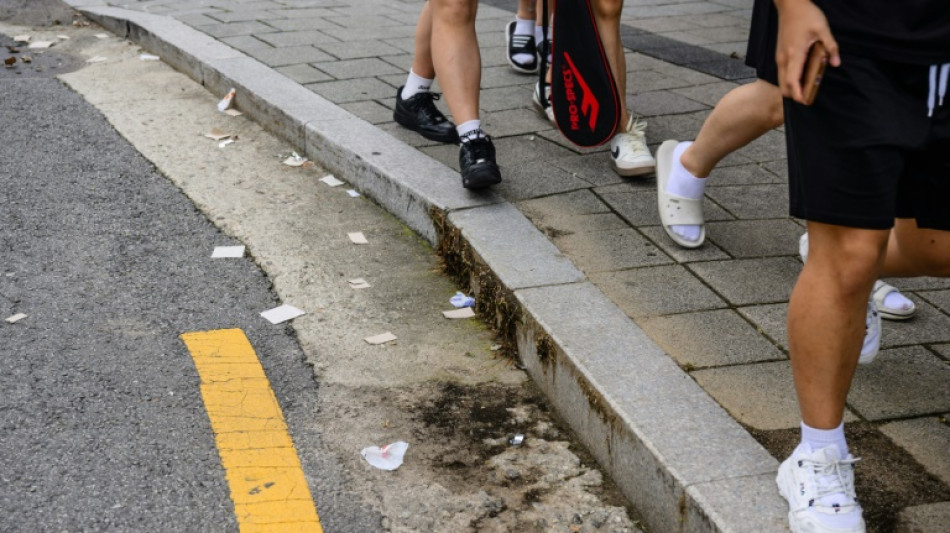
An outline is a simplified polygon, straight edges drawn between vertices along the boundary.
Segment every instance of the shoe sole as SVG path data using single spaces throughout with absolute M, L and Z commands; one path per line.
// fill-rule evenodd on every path
M 508 29 L 508 27 L 514 22 L 510 22 L 508 26 L 507 24 L 504 30 L 506 42 L 506 58 L 509 64 L 516 72 L 524 74 L 537 74 L 539 70 L 539 61 L 537 62 L 535 67 L 533 70 L 529 70 L 522 67 L 515 63 L 510 56 L 507 51 L 510 46 L 510 35 Z
M 459 140 L 457 134 L 453 129 L 452 133 L 444 135 L 438 135 L 427 132 L 416 126 L 415 122 L 412 118 L 399 113 L 398 111 L 394 111 L 393 118 L 399 125 L 411 131 L 413 131 L 430 140 L 443 143 L 458 144 Z
M 467 182 L 463 178 L 463 188 L 470 190 L 478 190 L 487 188 L 499 184 L 502 180 L 500 177 L 488 176 L 487 179 L 480 179 L 474 180 L 470 178 Z
M 619 175 L 623 177 L 628 177 L 641 176 L 655 173 L 655 165 L 648 165 L 640 167 L 627 168 L 619 167 L 615 161 L 611 158 L 611 165 L 614 171 Z

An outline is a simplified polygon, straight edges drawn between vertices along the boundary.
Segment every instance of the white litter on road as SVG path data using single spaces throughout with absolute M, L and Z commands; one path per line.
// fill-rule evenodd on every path
M 296 318 L 305 314 L 305 312 L 288 304 L 284 304 L 280 306 L 260 313 L 260 315 L 273 324 L 277 324 Z
M 457 292 L 456 295 L 450 298 L 450 303 L 457 308 L 471 307 L 475 305 L 475 298 L 466 296 L 463 292 Z
M 308 159 L 299 155 L 295 152 L 292 152 L 291 156 L 290 156 L 283 161 L 283 164 L 288 166 L 295 167 L 300 167 L 307 163 Z
M 344 182 L 338 179 L 334 176 L 332 174 L 328 174 L 328 175 L 324 177 L 319 180 L 320 181 L 331 187 L 336 187 L 344 184 Z
M 139 59 L 145 61 L 159 61 L 160 57 L 153 54 L 144 53 L 140 54 Z
M 211 129 L 211 131 L 203 135 L 206 137 L 218 141 L 232 137 L 231 134 L 227 133 L 220 129 L 215 127 Z
M 104 62 L 108 60 L 106 57 L 100 56 L 96 56 L 91 58 L 86 61 L 88 63 L 97 63 Z
M 224 140 L 223 140 L 218 144 L 219 148 L 224 148 L 230 144 L 234 143 L 236 141 L 232 138 L 228 138 Z
M 235 109 L 228 109 L 224 111 L 224 113 L 230 116 L 239 116 L 243 115 L 243 113 Z
M 27 34 L 22 34 L 13 37 L 14 41 L 21 42 L 30 42 L 32 36 Z
M 105 33 L 101 33 L 94 35 L 99 39 L 106 39 L 110 37 L 110 35 Z
M 471 318 L 475 316 L 474 310 L 470 307 L 466 307 L 447 311 L 442 311 L 443 317 L 450 319 L 460 319 Z
M 27 317 L 28 315 L 22 313 L 18 313 L 16 314 L 6 318 L 5 321 L 12 324 L 13 323 L 17 322 Z
M 398 441 L 382 447 L 373 446 L 365 448 L 360 453 L 368 463 L 373 466 L 380 469 L 391 471 L 396 469 L 403 464 L 404 457 L 409 445 L 403 441 Z
M 211 258 L 242 258 L 245 253 L 245 245 L 238 245 L 236 246 L 219 246 L 215 247 L 212 254 Z
M 231 107 L 234 98 L 236 93 L 236 89 L 232 88 L 217 105 L 217 109 L 221 112 L 224 112 Z
M 357 278 L 348 280 L 348 283 L 352 289 L 359 289 L 370 288 L 371 286 L 365 279 L 361 278 Z
M 368 241 L 362 232 L 352 232 L 348 234 L 349 239 L 355 244 L 368 244 Z
M 387 343 L 398 339 L 396 336 L 390 332 L 386 332 L 384 333 L 364 338 L 364 341 L 372 345 L 379 345 Z
M 51 47 L 55 43 L 52 41 L 36 41 L 29 44 L 28 48 L 33 49 L 43 49 Z
M 360 193 L 355 190 L 351 189 L 349 189 L 346 191 L 348 195 L 354 198 L 362 196 L 360 194 Z

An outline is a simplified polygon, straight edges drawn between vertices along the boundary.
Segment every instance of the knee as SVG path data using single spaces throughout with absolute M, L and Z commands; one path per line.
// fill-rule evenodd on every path
M 453 25 L 467 25 L 474 24 L 477 11 L 477 2 L 470 0 L 432 0 L 433 14 L 433 21 Z
M 878 278 L 885 254 L 886 235 L 879 235 L 875 232 L 864 232 L 859 234 L 848 233 L 844 237 L 829 240 L 816 246 L 813 236 L 810 236 L 809 257 L 805 268 L 814 267 L 821 276 L 828 276 L 834 280 L 842 294 L 866 297 L 874 280 Z
M 598 18 L 610 20 L 619 20 L 623 5 L 623 0 L 595 0 L 592 4 L 593 9 Z

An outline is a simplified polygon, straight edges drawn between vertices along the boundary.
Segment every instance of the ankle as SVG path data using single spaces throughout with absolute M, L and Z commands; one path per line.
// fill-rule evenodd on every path
M 694 144 L 690 144 L 683 153 L 680 158 L 680 165 L 695 178 L 703 179 L 707 178 L 712 169 L 699 164 L 695 156 Z

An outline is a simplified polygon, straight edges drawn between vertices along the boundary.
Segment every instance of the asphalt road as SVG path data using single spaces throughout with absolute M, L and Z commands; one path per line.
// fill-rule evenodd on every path
M 110 126 L 103 116 L 55 78 L 0 78 L 0 297 L 0 319 L 22 312 L 28 317 L 12 324 L 0 320 L 0 509 L 0 531 L 237 531 L 237 521 L 200 393 L 196 368 L 179 334 L 221 328 L 243 328 L 261 359 L 299 448 L 319 449 L 320 435 L 299 420 L 315 409 L 317 385 L 289 326 L 271 326 L 257 314 L 279 304 L 265 276 L 250 259 L 211 260 L 213 246 L 235 244 L 197 211 L 193 204 Z M 379 517 L 339 491 L 333 460 L 310 455 L 303 463 L 325 527 L 331 531 L 371 531 L 379 528 Z

